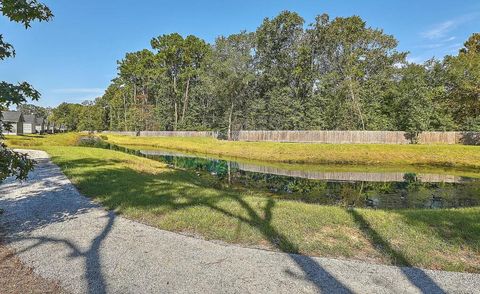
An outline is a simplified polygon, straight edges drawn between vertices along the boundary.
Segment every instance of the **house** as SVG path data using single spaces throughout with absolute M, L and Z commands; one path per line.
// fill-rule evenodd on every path
M 7 128 L 3 126 L 3 134 L 10 135 L 23 135 L 23 126 L 24 118 L 21 112 L 15 111 L 2 111 L 2 116 L 1 120 L 3 124 L 8 126 Z
M 45 119 L 43 118 L 37 118 L 36 121 L 36 132 L 42 134 L 45 132 Z
M 32 114 L 30 115 L 24 115 L 23 132 L 25 134 L 32 134 L 36 133 L 36 116 Z

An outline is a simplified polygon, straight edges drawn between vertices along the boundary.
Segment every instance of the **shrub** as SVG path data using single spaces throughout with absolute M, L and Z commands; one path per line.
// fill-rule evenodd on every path
M 103 141 L 101 138 L 93 136 L 85 136 L 79 138 L 77 143 L 76 145 L 84 147 L 107 148 L 108 148 L 109 144 Z

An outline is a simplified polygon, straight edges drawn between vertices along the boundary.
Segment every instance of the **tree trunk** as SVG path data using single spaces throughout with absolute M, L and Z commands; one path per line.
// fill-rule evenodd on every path
M 186 91 L 185 91 L 183 107 L 182 114 L 181 122 L 183 122 L 185 118 L 186 111 L 188 106 L 188 96 L 189 90 L 190 78 L 187 79 L 186 87 Z
M 349 86 L 350 94 L 352 101 L 354 105 L 357 109 L 360 120 L 361 120 L 362 130 L 365 130 L 365 126 L 362 112 L 359 104 L 356 98 L 353 87 L 353 82 L 351 78 L 350 77 L 348 78 L 349 82 Z
M 178 109 L 176 95 L 176 85 L 177 85 L 176 81 L 176 77 L 174 75 L 173 77 L 173 94 L 174 112 L 174 131 L 178 130 L 177 129 L 178 119 Z
M 118 109 L 116 111 L 116 117 L 115 128 L 113 128 L 113 123 L 110 129 L 111 130 L 119 130 L 118 126 L 118 122 L 119 123 L 121 119 L 120 118 L 120 113 Z
M 178 108 L 176 100 L 174 103 L 174 112 L 175 110 L 174 117 L 174 131 L 178 130 L 177 129 L 178 119 Z
M 137 89 L 136 84 L 134 84 L 134 88 L 133 97 L 135 104 L 137 103 Z
M 124 128 L 126 132 L 127 130 L 127 115 L 126 100 L 126 96 L 124 92 L 123 96 L 124 100 Z
M 233 101 L 232 101 L 229 114 L 228 132 L 227 136 L 229 141 L 232 140 L 232 121 L 234 105 Z

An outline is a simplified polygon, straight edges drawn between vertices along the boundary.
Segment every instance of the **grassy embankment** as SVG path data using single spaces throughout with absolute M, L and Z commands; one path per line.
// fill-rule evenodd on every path
M 262 161 L 286 163 L 333 164 L 387 165 L 391 166 L 444 167 L 474 170 L 480 168 L 480 147 L 476 146 L 452 145 L 392 145 L 370 144 L 313 144 L 291 143 L 257 142 L 235 142 L 223 141 L 210 138 L 186 138 L 164 137 L 136 137 L 116 135 L 107 135 L 108 141 L 115 144 L 134 147 L 174 149 L 189 152 Z
M 309 255 L 359 259 L 398 265 L 409 265 L 435 269 L 480 272 L 480 208 L 428 210 L 407 210 L 387 211 L 364 209 L 347 209 L 271 198 L 267 193 L 220 187 L 207 175 L 198 176 L 186 171 L 171 169 L 158 162 L 110 150 L 71 146 L 76 140 L 76 133 L 42 137 L 9 138 L 7 142 L 10 146 L 45 150 L 82 192 L 105 206 L 125 216 L 163 229 L 199 235 L 207 239 L 213 239 L 253 246 L 265 247 L 286 252 L 296 252 Z M 463 162 L 458 155 L 457 162 Z

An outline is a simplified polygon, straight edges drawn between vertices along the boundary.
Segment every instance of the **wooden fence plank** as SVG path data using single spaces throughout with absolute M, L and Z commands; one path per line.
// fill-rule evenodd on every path
M 401 131 L 250 131 L 239 131 L 237 136 L 239 141 L 253 141 L 292 142 L 315 143 L 338 144 L 410 144 L 411 142 L 406 135 L 406 133 Z M 472 144 L 472 142 L 480 143 L 480 132 L 421 132 L 418 138 L 419 144 L 457 144 L 462 143 Z
M 411 142 L 406 135 L 406 133 L 401 131 L 331 131 L 327 130 L 311 131 L 266 131 L 258 130 L 252 131 L 247 130 L 243 131 L 236 131 L 233 136 L 235 140 L 256 142 L 260 141 L 281 142 L 323 143 L 328 144 L 410 144 Z M 419 144 L 459 144 L 480 145 L 480 132 L 421 132 L 418 138 Z M 106 131 L 101 133 L 120 134 L 134 136 L 176 137 L 208 137 L 219 138 L 219 132 L 213 131 L 146 131 L 136 132 Z

